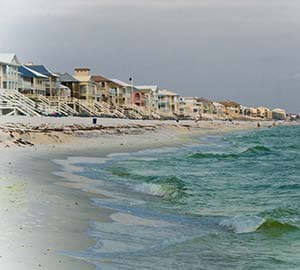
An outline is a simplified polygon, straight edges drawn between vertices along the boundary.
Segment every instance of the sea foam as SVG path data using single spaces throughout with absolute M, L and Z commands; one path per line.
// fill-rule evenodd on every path
M 157 184 L 141 183 L 143 184 L 136 185 L 134 188 L 134 190 L 138 192 L 147 194 L 160 197 L 165 197 L 167 194 L 167 190 L 162 187 L 164 186 Z
M 254 216 L 249 217 L 247 216 L 237 216 L 232 218 L 231 218 L 221 221 L 219 225 L 230 231 L 241 234 L 242 233 L 249 233 L 257 231 L 264 223 L 265 219 L 260 217 Z
M 261 232 L 270 232 L 275 231 L 279 232 L 279 231 L 283 232 L 299 230 L 299 228 L 295 225 L 277 220 L 273 219 L 268 219 L 255 216 L 237 216 L 232 218 L 226 219 L 220 222 L 219 225 L 232 232 L 234 232 L 240 234 L 244 233 Z

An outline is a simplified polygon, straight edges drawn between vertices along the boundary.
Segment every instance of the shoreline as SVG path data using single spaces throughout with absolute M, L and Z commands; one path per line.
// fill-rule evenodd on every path
M 2 146 L 3 155 L 1 160 L 0 167 L 3 171 L 0 189 L 2 202 L 0 210 L 2 214 L 0 225 L 2 241 L 8 243 L 0 248 L 1 263 L 8 269 L 95 269 L 94 265 L 57 253 L 57 251 L 70 250 L 79 250 L 87 248 L 95 244 L 95 240 L 85 234 L 91 220 L 100 220 L 104 222 L 111 222 L 109 210 L 92 207 L 88 199 L 92 193 L 86 192 L 76 188 L 76 181 L 67 181 L 62 177 L 52 172 L 63 172 L 62 167 L 53 163 L 53 159 L 65 159 L 72 156 L 103 157 L 113 153 L 133 152 L 144 149 L 183 145 L 193 141 L 193 137 L 216 135 L 232 132 L 256 129 L 256 123 L 226 123 L 220 122 L 183 123 L 180 127 L 172 121 L 170 125 L 164 124 L 154 130 L 144 126 L 139 127 L 139 133 L 133 128 L 134 132 L 125 134 L 119 131 L 115 134 L 100 133 L 90 134 L 91 130 L 86 130 L 87 134 L 77 136 L 59 131 L 49 131 L 54 135 L 60 136 L 60 142 L 39 140 L 31 137 L 29 142 L 35 146 L 23 145 L 16 146 L 13 141 L 16 137 L 9 139 L 10 147 L 5 147 L 6 141 Z M 25 141 L 29 135 L 15 130 L 13 136 L 19 135 Z M 49 132 L 40 134 L 50 139 Z M 111 126 L 111 121 L 107 121 L 106 126 Z M 271 123 L 265 123 L 264 127 L 268 127 Z M 121 129 L 118 125 L 114 130 Z M 65 185 L 56 183 L 65 183 Z
M 113 136 L 140 135 L 152 133 L 161 133 L 168 129 L 177 134 L 189 134 L 194 132 L 207 133 L 219 133 L 237 130 L 245 130 L 258 128 L 258 122 L 261 128 L 272 127 L 274 122 L 272 121 L 264 121 L 260 122 L 254 121 L 223 121 L 219 120 L 207 121 L 201 121 L 197 122 L 189 120 L 177 122 L 175 121 L 143 120 L 116 119 L 106 118 L 98 119 L 98 124 L 92 124 L 92 118 L 82 118 L 76 117 L 60 118 L 38 117 L 0 117 L 0 148 L 9 148 L 17 146 L 22 147 L 27 147 L 54 146 L 81 143 L 80 141 L 101 138 L 108 136 Z M 295 123 L 284 122 L 278 124 L 283 125 L 300 124 Z

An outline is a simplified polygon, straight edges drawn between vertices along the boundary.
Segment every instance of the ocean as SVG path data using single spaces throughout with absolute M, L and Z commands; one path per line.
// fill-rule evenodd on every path
M 98 191 L 106 196 L 91 196 L 90 203 L 94 206 L 111 211 L 111 222 L 91 221 L 87 234 L 97 240 L 97 244 L 89 249 L 75 252 L 65 251 L 65 254 L 93 263 L 100 269 L 209 269 L 213 270 L 230 269 L 300 269 L 300 126 L 279 126 L 271 129 L 257 130 L 223 135 L 194 138 L 192 143 L 179 147 L 154 149 L 130 153 L 115 154 L 104 158 L 94 159 L 70 159 L 70 163 L 77 168 L 73 174 L 82 178 L 83 189 Z

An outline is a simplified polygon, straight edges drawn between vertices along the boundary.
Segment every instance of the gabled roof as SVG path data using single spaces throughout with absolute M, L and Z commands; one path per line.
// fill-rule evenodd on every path
M 92 75 L 91 77 L 91 81 L 92 80 L 98 83 L 103 82 L 107 82 L 111 81 L 107 78 L 101 75 Z
M 213 102 L 213 104 L 212 102 L 213 106 L 218 107 L 224 107 L 224 105 L 218 102 Z
M 109 79 L 101 75 L 93 75 L 92 77 L 91 75 L 91 80 L 92 80 L 97 83 L 106 82 L 112 83 L 116 86 L 119 87 L 124 87 L 123 85 L 118 82 L 122 82 L 121 81 L 117 82 L 117 80 Z
M 65 73 L 61 73 L 57 72 L 56 74 L 60 76 L 59 77 L 60 82 L 65 82 L 65 83 L 69 82 L 73 83 L 74 82 L 79 82 L 79 80 L 78 80 L 73 76 L 66 72 Z
M 30 68 L 30 69 L 42 74 L 49 77 L 50 76 L 59 77 L 59 76 L 55 74 L 48 69 L 43 65 L 25 65 L 26 67 Z
M 110 79 L 111 81 L 116 83 L 124 87 L 131 87 L 131 85 L 124 82 L 118 79 Z
M 158 91 L 159 89 L 159 87 L 155 85 L 147 85 L 149 86 L 145 85 L 141 85 L 143 86 L 135 86 L 137 89 L 142 90 L 150 90 L 154 92 Z
M 266 107 L 262 106 L 258 106 L 260 107 L 257 107 L 257 109 L 262 110 L 269 110 L 270 112 L 270 109 Z
M 191 101 L 197 101 L 197 98 L 193 97 L 184 97 L 184 100 Z
M 208 104 L 213 104 L 213 102 L 207 99 L 203 98 L 196 98 L 197 101 L 200 102 Z
M 286 114 L 286 111 L 285 110 L 280 108 L 275 108 L 277 109 L 273 109 L 272 112 L 280 113 L 285 114 Z
M 220 103 L 226 107 L 237 107 L 241 105 L 233 101 L 228 100 L 226 101 L 218 102 Z
M 163 96 L 178 96 L 180 95 L 176 93 L 168 90 L 166 89 L 162 89 L 164 90 L 159 90 L 158 93 L 158 95 Z
M 0 63 L 15 65 L 20 65 L 20 63 L 17 57 L 16 58 L 16 54 L 12 53 L 0 53 Z
M 22 65 L 18 67 L 18 70 L 20 74 L 22 77 L 33 78 L 48 78 L 48 77 L 29 68 L 23 65 Z

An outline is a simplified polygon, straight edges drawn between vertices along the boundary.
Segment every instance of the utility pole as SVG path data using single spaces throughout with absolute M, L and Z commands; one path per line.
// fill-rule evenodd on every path
M 131 103 L 133 106 L 134 101 L 133 92 L 134 81 L 133 77 L 130 77 L 129 80 L 131 83 Z

